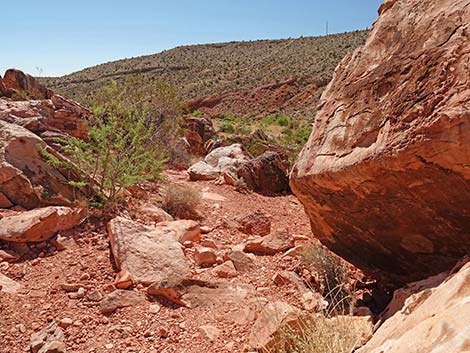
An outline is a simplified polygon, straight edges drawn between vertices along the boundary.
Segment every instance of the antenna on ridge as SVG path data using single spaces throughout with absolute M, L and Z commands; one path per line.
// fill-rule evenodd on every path
M 326 22 L 326 35 L 330 34 L 329 33 L 329 25 L 327 20 Z

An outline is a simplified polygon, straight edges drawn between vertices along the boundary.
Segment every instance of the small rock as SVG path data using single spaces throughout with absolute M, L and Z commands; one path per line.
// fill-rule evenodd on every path
M 12 251 L 4 250 L 0 250 L 0 262 L 4 261 L 12 263 L 18 261 L 20 258 L 20 256 L 16 253 Z
M 85 288 L 81 287 L 80 287 L 77 292 L 77 298 L 79 298 L 80 299 L 85 297 L 87 290 Z
M 155 314 L 159 313 L 160 309 L 161 311 L 161 306 L 158 304 L 151 304 L 149 307 L 149 311 L 151 314 Z
M 200 245 L 204 247 L 211 248 L 217 250 L 218 250 L 218 247 L 214 240 L 208 239 L 203 239 L 202 241 L 201 239 Z
M 202 234 L 207 234 L 211 232 L 212 230 L 212 228 L 208 226 L 201 226 L 200 229 Z
M 122 269 L 116 276 L 114 283 L 115 287 L 121 289 L 127 289 L 133 285 L 133 281 L 131 273 L 126 269 Z
M 111 343 L 107 343 L 109 344 L 105 344 L 104 347 L 109 350 L 113 349 L 114 347 L 115 346 Z
M 66 347 L 64 342 L 65 338 L 63 331 L 58 327 L 57 323 L 53 321 L 47 326 L 39 332 L 32 334 L 31 339 L 30 345 L 30 349 L 32 353 L 66 353 Z
M 305 251 L 305 247 L 303 246 L 295 246 L 295 247 L 288 250 L 283 254 L 283 257 L 294 257 L 301 256 L 304 251 Z
M 215 342 L 218 337 L 220 336 L 221 332 L 219 329 L 213 326 L 209 325 L 202 325 L 204 326 L 200 326 L 200 328 L 204 335 L 208 338 L 210 342 Z
M 86 296 L 88 300 L 95 302 L 97 302 L 101 301 L 103 297 L 102 293 L 98 290 L 94 290 L 87 292 Z
M 233 262 L 229 260 L 220 265 L 216 266 L 212 271 L 217 277 L 224 278 L 232 278 L 237 276 L 237 271 L 235 267 Z
M 235 219 L 239 223 L 238 230 L 248 235 L 253 235 L 264 236 L 270 234 L 271 230 L 271 222 L 270 218 L 263 213 L 263 212 L 259 210 L 253 213 L 248 213 L 240 216 Z
M 306 291 L 308 292 L 303 293 L 300 299 L 301 302 L 303 307 L 306 311 L 313 312 L 319 312 L 324 310 L 328 307 L 328 303 L 319 293 L 311 291 Z
M 247 272 L 254 269 L 255 265 L 253 259 L 243 252 L 243 251 L 236 250 L 230 252 L 226 255 L 226 259 L 232 261 L 237 271 L 242 272 Z
M 101 301 L 99 306 L 100 312 L 104 314 L 108 314 L 113 312 L 120 308 L 136 305 L 140 304 L 145 302 L 145 298 L 141 293 L 133 292 L 134 291 L 121 290 L 119 289 L 115 291 L 106 295 Z
M 204 267 L 208 267 L 212 266 L 217 263 L 217 256 L 214 250 L 215 249 L 204 247 L 197 247 L 196 250 L 195 256 L 196 262 L 199 266 Z
M 244 248 L 244 251 L 261 255 L 273 255 L 277 253 L 286 251 L 294 247 L 295 244 L 293 239 L 287 230 L 282 228 L 276 230 L 268 236 L 264 237 L 257 237 L 247 242 Z
M 60 326 L 58 327 L 64 328 L 68 328 L 66 327 L 72 326 L 73 322 L 74 321 L 70 318 L 64 318 L 60 320 L 58 324 Z

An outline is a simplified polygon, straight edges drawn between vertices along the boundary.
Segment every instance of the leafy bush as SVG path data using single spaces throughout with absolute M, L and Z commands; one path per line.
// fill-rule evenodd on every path
M 171 215 L 176 218 L 180 218 L 189 216 L 194 215 L 196 211 L 199 204 L 200 204 L 201 198 L 199 191 L 190 187 L 182 185 L 173 184 L 173 185 L 167 187 L 165 191 L 164 201 L 163 199 L 162 207 L 165 211 Z
M 286 127 L 290 125 L 292 121 L 291 118 L 285 115 L 270 115 L 262 119 L 262 124 L 266 126 L 275 125 L 283 127 Z
M 229 133 L 235 133 L 235 129 L 233 125 L 229 123 L 223 123 L 222 125 L 221 123 L 220 129 L 222 132 Z
M 78 188 L 89 186 L 93 188 L 97 196 L 96 202 L 108 205 L 115 204 L 122 190 L 145 180 L 158 179 L 165 160 L 165 150 L 164 145 L 169 143 L 165 139 L 169 134 L 170 127 L 175 120 L 170 119 L 175 116 L 178 108 L 175 104 L 175 97 L 168 85 L 161 83 L 161 91 L 156 92 L 151 100 L 145 98 L 147 87 L 140 76 L 131 77 L 123 84 L 112 83 L 99 92 L 94 99 L 94 109 L 95 117 L 89 123 L 89 137 L 87 141 L 72 137 L 61 140 L 63 151 L 72 161 L 65 162 L 56 158 L 50 154 L 45 154 L 46 159 L 52 164 L 73 170 L 80 175 L 80 180 L 71 182 Z
M 202 115 L 202 111 L 199 109 L 195 110 L 194 110 L 191 115 L 194 117 L 198 117 Z

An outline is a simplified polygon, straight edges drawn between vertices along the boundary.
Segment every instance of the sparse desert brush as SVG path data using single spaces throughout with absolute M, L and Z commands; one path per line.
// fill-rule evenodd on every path
M 150 100 L 147 97 L 148 91 L 142 76 L 129 77 L 124 83 L 114 82 L 104 88 L 93 97 L 93 106 L 94 116 L 89 122 L 88 141 L 72 137 L 61 139 L 63 151 L 71 159 L 72 163 L 60 161 L 51 154 L 43 153 L 48 162 L 57 166 L 70 168 L 81 176 L 81 180 L 73 182 L 76 188 L 90 187 L 94 189 L 97 198 L 91 201 L 101 205 L 112 205 L 116 203 L 123 189 L 146 180 L 158 179 L 166 159 L 165 152 L 165 146 L 169 144 L 167 137 L 173 123 L 178 108 L 173 94 L 170 87 L 163 83 L 160 84 L 161 91 L 156 91 Z
M 199 191 L 195 189 L 188 186 L 175 184 L 168 184 L 165 188 L 164 196 L 162 204 L 162 208 L 168 213 L 174 217 L 179 218 L 190 217 L 196 214 L 197 209 L 201 201 L 201 195 Z
M 329 302 L 329 308 L 335 312 L 344 312 L 349 310 L 354 301 L 352 295 L 352 291 L 347 282 L 348 269 L 339 258 L 319 244 L 310 244 L 302 253 L 302 262 L 307 265 L 312 267 L 319 275 L 320 287 L 321 293 Z
M 287 327 L 283 329 L 280 335 L 279 344 L 273 349 L 265 353 L 351 353 L 357 345 L 360 335 L 360 328 L 354 321 L 353 317 L 349 315 L 343 315 L 330 318 L 327 313 L 317 313 L 303 317 L 295 327 Z

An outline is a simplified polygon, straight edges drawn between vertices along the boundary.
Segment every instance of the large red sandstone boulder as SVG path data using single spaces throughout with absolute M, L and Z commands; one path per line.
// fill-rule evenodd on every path
M 0 198 L 4 207 L 19 206 L 28 209 L 51 205 L 70 205 L 79 194 L 68 184 L 68 180 L 56 169 L 45 161 L 39 149 L 48 147 L 39 137 L 20 126 L 0 121 Z
M 286 154 L 280 152 L 268 151 L 257 157 L 242 164 L 237 170 L 238 177 L 244 180 L 248 188 L 258 193 L 270 195 L 290 191 L 288 174 L 290 166 L 290 163 Z
M 215 130 L 211 121 L 203 117 L 191 117 L 186 119 L 186 124 L 187 128 L 186 135 L 186 140 L 188 141 L 190 148 L 190 153 L 194 155 L 205 155 L 207 152 L 206 148 L 206 144 L 211 138 L 215 136 Z
M 311 137 L 299 156 L 291 176 L 291 187 L 304 206 L 311 220 L 313 233 L 328 247 L 357 266 L 395 285 L 424 278 L 451 268 L 461 256 L 470 252 L 470 90 L 468 85 L 470 52 L 469 39 L 470 8 L 466 0 L 389 0 L 380 8 L 381 15 L 373 26 L 365 46 L 349 54 L 336 69 L 335 75 L 322 97 Z
M 3 80 L 4 85 L 7 89 L 7 94 L 12 95 L 13 93 L 17 93 L 17 95 L 25 94 L 28 98 L 35 99 L 50 99 L 54 93 L 52 91 L 41 84 L 33 77 L 30 75 L 26 74 L 19 70 L 15 69 L 10 69 L 5 72 Z

